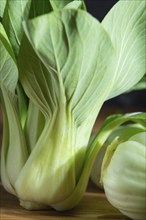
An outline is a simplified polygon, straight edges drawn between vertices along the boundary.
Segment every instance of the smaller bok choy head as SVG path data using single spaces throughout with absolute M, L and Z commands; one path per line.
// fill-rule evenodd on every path
M 129 121 L 128 124 L 123 124 L 119 126 L 115 129 L 112 132 L 108 137 L 103 145 L 99 151 L 94 162 L 94 164 L 92 168 L 91 175 L 90 174 L 91 179 L 93 182 L 97 187 L 102 189 L 103 187 L 103 186 L 100 181 L 101 171 L 102 162 L 106 151 L 108 146 L 109 146 L 112 141 L 117 137 L 119 142 L 123 142 L 127 140 L 132 136 L 140 132 L 144 131 L 144 126 L 138 123 L 134 123 Z M 92 135 L 95 136 L 95 134 Z
M 120 143 L 115 139 L 108 147 L 103 161 L 101 179 L 107 198 L 112 205 L 118 209 L 124 214 L 129 217 L 133 219 L 139 219 L 144 220 L 146 215 L 146 132 L 141 132 L 134 135 L 125 142 Z

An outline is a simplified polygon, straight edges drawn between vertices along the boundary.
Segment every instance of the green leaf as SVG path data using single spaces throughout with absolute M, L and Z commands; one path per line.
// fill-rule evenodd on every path
M 99 142 L 99 138 L 102 143 L 104 138 L 104 142 L 106 140 L 105 137 L 106 135 L 106 138 L 118 127 L 122 124 L 128 121 L 137 123 L 144 127 L 145 129 L 146 125 L 145 121 L 146 117 L 146 113 L 128 113 L 130 114 L 121 115 L 123 114 L 116 115 L 112 115 L 108 117 L 107 118 L 102 125 L 102 127 L 101 127 L 99 132 L 98 132 L 97 136 L 94 141 L 100 144 Z M 96 140 L 97 137 L 97 142 Z M 101 134 L 101 138 L 100 136 Z M 102 137 L 103 136 L 103 140 Z
M 145 91 L 146 87 L 146 73 L 141 80 L 133 87 L 132 87 L 130 91 L 137 90 L 143 90 L 144 89 Z
M 145 50 L 146 46 L 145 35 L 145 18 L 146 14 L 145 5 L 145 1 L 139 1 L 135 0 L 131 1 L 127 0 L 123 1 L 121 0 L 111 9 L 102 22 L 103 27 L 104 27 L 111 38 L 115 49 L 115 57 L 113 60 L 113 65 L 110 66 L 109 71 L 113 71 L 113 88 L 110 93 L 109 98 L 114 97 L 128 90 L 136 84 L 144 75 L 146 70 L 145 67 Z
M 2 24 L 0 22 L 0 38 L 1 42 L 6 49 L 7 51 L 14 61 L 16 64 L 15 56 L 11 45 L 7 35 L 4 28 Z
M 28 110 L 28 98 L 24 92 L 24 91 L 20 83 L 20 81 L 17 85 L 16 92 L 17 90 L 17 102 L 19 114 L 21 125 L 23 129 L 25 126 L 27 116 Z
M 8 88 L 7 89 L 13 93 L 16 87 L 18 79 L 18 72 L 17 67 L 15 61 L 16 63 L 14 56 L 11 46 L 6 34 L 2 25 L 1 23 L 0 26 L 0 54 L 1 58 L 0 65 L 0 87 L 1 89 L 1 84 L 6 85 L 4 86 Z
M 0 3 L 0 16 L 2 19 L 4 11 L 6 3 L 6 0 L 1 0 Z
M 20 146 L 17 146 L 17 140 L 19 142 L 19 139 L 17 131 L 15 117 L 12 107 L 12 101 L 8 94 L 9 92 L 14 95 L 16 91 L 16 87 L 17 87 L 17 91 L 19 90 L 17 85 L 18 81 L 18 70 L 16 64 L 15 58 L 9 41 L 2 25 L 1 23 L 0 25 L 0 53 L 1 57 L 0 70 L 0 89 L 2 93 L 1 94 L 1 102 L 3 110 L 3 121 L 4 125 L 3 130 L 4 134 L 3 135 L 3 142 L 2 151 L 1 168 L 2 178 L 4 182 L 4 185 L 8 191 L 14 194 L 15 194 L 15 192 L 13 186 L 13 182 L 19 167 L 20 163 L 19 158 L 18 160 L 14 159 L 17 163 L 18 161 L 18 166 L 16 169 L 17 164 L 15 164 L 14 164 L 13 160 L 9 158 L 12 153 L 12 151 L 17 154 L 17 150 L 14 149 Z M 19 107 L 23 101 L 23 100 L 22 93 L 21 96 L 21 101 L 19 100 Z M 17 170 L 14 172 L 10 172 L 12 167 Z M 22 120 L 24 115 L 20 114 L 20 118 L 22 122 Z M 16 104 L 16 101 L 17 100 L 13 101 L 13 108 Z M 21 113 L 25 111 L 23 103 L 23 109 Z M 11 163 L 12 161 L 12 165 L 11 165 L 7 163 Z M 9 173 L 11 173 L 10 177 L 9 179 Z M 21 154 L 20 156 L 20 160 L 21 160 Z M 14 177 L 11 176 L 14 174 Z M 7 160 L 8 158 L 9 162 Z M 15 137 L 16 134 L 16 139 Z M 14 144 L 15 146 L 12 145 Z
M 8 119 L 5 106 L 3 103 L 3 132 L 2 140 L 1 157 L 1 167 L 0 165 L 1 169 L 1 180 L 4 187 L 8 192 L 14 195 L 16 195 L 14 188 L 10 181 L 8 174 L 6 165 L 7 163 L 7 154 L 9 146 L 9 126 Z
M 4 15 L 3 18 L 3 24 L 9 39 L 12 45 L 16 57 L 18 57 L 19 49 L 21 42 L 23 34 L 22 22 L 27 19 L 30 18 L 41 15 L 45 13 L 51 12 L 53 10 L 49 0 L 35 1 L 37 0 L 19 0 L 11 1 L 12 0 L 8 1 L 7 2 Z
M 86 5 L 85 7 L 84 1 L 80 0 L 75 0 L 71 2 L 66 5 L 65 6 L 64 8 L 68 9 L 66 8 L 70 9 L 68 8 L 72 9 L 74 8 L 75 9 L 81 9 L 86 10 Z
M 32 1 L 30 11 L 29 18 L 33 18 L 39 16 L 43 14 L 49 13 L 49 12 L 53 11 L 52 4 L 51 6 L 50 0 L 40 0 L 42 1 L 38 0 L 30 0 Z
M 7 1 L 7 2 L 4 15 L 3 18 L 3 24 L 9 39 L 12 45 L 16 57 L 18 56 L 19 48 L 23 34 L 22 23 L 22 21 L 28 18 L 31 1 L 29 0 L 17 0 L 15 1 Z
M 28 110 L 27 115 L 27 119 L 25 125 L 25 135 L 27 143 L 28 148 L 30 153 L 34 148 L 43 130 L 45 123 L 45 119 L 43 115 L 37 107 L 29 100 Z M 30 128 L 31 126 L 31 130 Z
M 20 55 L 18 64 L 20 72 L 20 77 L 21 81 L 26 93 L 31 100 L 39 109 L 46 117 L 46 115 L 51 118 L 53 112 L 55 112 L 55 108 L 57 104 L 56 98 L 55 89 L 57 89 L 57 85 L 55 85 L 55 79 L 51 79 L 53 78 L 49 73 L 47 69 L 36 55 L 33 50 L 31 46 L 28 42 L 26 38 L 24 38 L 22 42 L 22 45 L 20 51 Z M 24 60 L 24 53 L 25 55 L 25 63 Z
M 50 0 L 50 2 L 54 10 L 58 9 L 67 8 L 81 8 L 85 10 L 86 10 L 85 3 L 84 5 L 84 0 L 59 0 L 61 1 L 55 0 Z
M 54 10 L 61 8 L 62 8 L 66 7 L 64 6 L 71 2 L 73 1 L 71 0 L 59 0 L 61 1 L 55 0 L 50 0 L 50 2 Z
M 17 110 L 15 106 L 16 105 L 15 101 L 15 97 L 7 91 L 7 89 L 2 84 L 1 88 L 3 99 L 3 104 L 4 116 L 6 116 L 6 126 L 5 128 L 4 135 L 6 135 L 6 131 L 7 133 L 8 131 L 7 142 L 5 141 L 4 152 L 4 158 L 2 169 L 5 168 L 5 171 L 9 178 L 10 184 L 14 187 L 15 182 L 18 176 L 28 157 L 28 153 L 25 141 L 24 136 L 20 123 Z M 5 137 L 4 136 L 4 141 L 5 139 Z

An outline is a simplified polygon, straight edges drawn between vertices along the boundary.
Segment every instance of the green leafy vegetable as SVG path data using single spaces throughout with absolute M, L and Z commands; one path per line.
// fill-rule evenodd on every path
M 101 171 L 102 162 L 106 151 L 108 146 L 116 138 L 118 138 L 118 140 L 120 143 L 124 141 L 127 141 L 130 137 L 143 131 L 145 131 L 145 126 L 141 125 L 138 123 L 129 123 L 125 125 L 122 125 L 118 127 L 113 131 L 111 133 L 103 145 L 98 154 L 95 161 L 93 166 L 92 168 L 91 175 L 91 179 L 97 187 L 102 188 L 104 188 L 103 187 L 100 181 Z M 103 131 L 104 133 L 104 130 Z
M 113 206 L 117 208 L 124 214 L 128 216 L 133 219 L 145 219 L 146 211 L 146 199 L 145 195 L 146 185 L 145 187 L 146 179 L 145 181 L 146 167 L 145 165 L 146 161 L 145 155 L 146 149 L 146 132 L 141 132 L 133 136 L 123 143 L 119 143 L 115 141 L 112 142 L 110 146 L 109 146 L 105 155 L 102 167 L 102 180 L 106 196 Z
M 108 37 L 98 22 L 84 11 L 68 10 L 64 11 L 57 11 L 49 15 L 45 15 L 40 18 L 33 19 L 25 24 L 25 32 L 31 44 L 31 46 L 25 37 L 20 51 L 19 70 L 22 84 L 28 96 L 35 104 L 43 114 L 46 119 L 44 130 L 30 157 L 20 175 L 16 183 L 17 192 L 23 200 L 36 201 L 40 200 L 42 204 L 47 193 L 49 193 L 48 204 L 58 202 L 71 193 L 79 180 L 80 175 L 85 158 L 86 148 L 96 115 L 103 101 L 107 95 L 108 91 L 104 89 L 107 81 L 104 70 L 103 64 L 107 64 L 108 60 L 112 50 L 111 42 L 108 43 Z M 40 182 L 37 181 L 36 188 L 31 183 L 35 181 L 37 173 L 41 173 L 40 164 L 44 157 L 44 155 L 48 155 L 43 169 L 50 167 L 50 172 L 47 175 L 45 171 L 40 178 Z M 31 178 L 27 178 L 35 167 L 37 171 Z M 28 194 L 21 188 L 24 181 L 27 188 Z M 109 44 L 108 49 L 101 44 L 104 40 Z M 70 182 L 68 191 L 65 183 L 69 178 Z M 95 101 L 97 98 L 96 93 L 100 93 L 100 97 L 97 103 Z M 40 199 L 40 188 L 45 188 Z M 44 186 L 49 180 L 49 190 Z M 85 34 L 90 28 L 90 32 L 85 39 Z M 89 100 L 90 106 L 87 101 L 91 95 L 93 100 Z M 91 41 L 90 46 L 87 47 L 89 39 Z M 103 55 L 98 53 L 99 50 L 103 51 Z M 55 168 L 55 175 L 51 172 Z M 84 29 L 80 28 L 83 24 L 84 21 Z M 99 84 L 97 88 L 96 84 L 97 80 Z M 58 184 L 55 184 L 57 176 Z M 59 28 L 60 35 L 57 34 Z M 42 30 L 42 22 L 44 25 Z M 104 51 L 106 48 L 106 56 Z M 88 62 L 88 66 L 84 65 Z M 42 147 L 44 149 L 41 154 Z M 34 160 L 37 156 L 38 160 Z M 90 62 L 89 59 L 89 52 L 90 54 Z M 98 38 L 98 45 L 96 42 Z M 26 184 L 26 177 L 28 180 Z M 94 35 L 92 34 L 94 29 Z M 60 192 L 58 195 L 58 189 Z M 65 165 L 67 162 L 68 166 Z
M 93 142 L 89 146 L 89 141 L 93 126 L 103 103 L 112 95 L 116 96 L 124 91 L 128 90 L 144 76 L 144 62 L 134 59 L 134 65 L 139 67 L 134 71 L 126 71 L 124 55 L 119 59 L 121 52 L 108 31 L 94 18 L 85 11 L 84 1 L 42 1 L 41 6 L 38 1 L 22 0 L 18 1 L 7 1 L 2 21 L 3 25 L 1 29 L 0 40 L 3 64 L 0 68 L 0 78 L 1 102 L 3 110 L 4 126 L 1 166 L 2 182 L 6 190 L 10 192 L 18 197 L 22 206 L 28 209 L 39 209 L 51 206 L 57 210 L 66 210 L 74 207 L 81 199 L 86 188 L 92 167 L 97 154 L 100 149 L 112 131 L 121 124 L 130 120 L 139 123 L 143 126 L 143 120 L 144 114 L 128 115 L 120 115 L 109 118 L 103 126 L 104 134 L 100 131 Z M 130 28 L 125 30 L 125 36 L 131 35 L 127 42 L 132 42 L 136 36 L 138 43 L 132 45 L 132 51 L 139 50 L 141 59 L 144 53 L 143 48 L 143 37 L 139 37 L 143 26 L 143 4 L 134 3 L 134 7 L 128 7 L 127 15 L 125 17 L 125 23 L 133 12 L 138 11 L 134 15 L 134 21 L 141 18 L 141 25 L 136 25 L 133 21 Z M 124 1 L 121 1 L 115 6 L 115 10 L 124 8 Z M 117 68 L 117 61 L 119 69 L 124 69 L 125 78 L 123 76 L 123 71 L 115 71 Z M 131 45 L 131 43 L 126 44 L 126 52 L 123 50 L 125 54 Z M 119 14 L 119 23 L 123 21 Z M 9 62 L 9 71 L 6 70 Z M 126 82 L 128 77 L 128 87 Z M 120 85 L 121 79 L 124 79 Z M 137 30 L 137 36 L 135 34 Z
M 101 188 L 101 183 L 106 195 L 111 204 L 120 210 L 124 214 L 134 219 L 144 219 L 145 213 L 145 205 L 146 199 L 144 195 L 146 190 L 145 183 L 145 177 L 146 169 L 145 164 L 146 130 L 146 113 L 135 113 L 118 116 L 114 115 L 107 118 L 101 127 L 96 138 L 92 143 L 98 145 L 103 143 L 103 147 L 101 148 L 99 153 L 96 157 L 93 168 L 92 166 L 91 178 L 96 185 Z

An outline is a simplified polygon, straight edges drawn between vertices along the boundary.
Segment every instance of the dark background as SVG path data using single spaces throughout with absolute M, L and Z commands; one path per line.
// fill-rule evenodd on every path
M 117 0 L 84 0 L 87 8 L 87 11 L 90 13 L 100 21 L 102 21 L 102 20 L 104 17 L 115 3 L 119 1 Z
M 140 110 L 142 110 L 146 108 L 146 90 L 139 90 L 137 91 L 133 91 L 129 93 L 123 94 L 106 102 L 105 105 L 109 106 L 128 107 L 132 108 L 133 107 L 139 107 Z M 87 11 L 95 17 L 101 22 L 104 17 L 116 2 L 118 2 L 118 0 L 85 0 L 86 8 L 87 6 Z

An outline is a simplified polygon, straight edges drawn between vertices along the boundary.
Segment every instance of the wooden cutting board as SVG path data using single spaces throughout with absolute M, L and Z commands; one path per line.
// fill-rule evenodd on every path
M 54 210 L 36 211 L 28 211 L 19 206 L 19 201 L 13 196 L 7 193 L 2 186 L 1 184 L 0 187 L 0 196 L 1 194 L 0 201 L 1 206 L 0 215 L 0 219 L 3 220 L 50 220 L 50 219 L 54 220 L 58 219 L 59 220 L 69 219 L 69 220 L 73 219 L 75 220 L 79 219 L 79 220 L 83 219 L 87 220 L 88 219 L 95 219 L 114 220 L 129 219 L 123 215 L 117 210 L 110 205 L 102 191 L 98 191 L 94 185 L 90 183 L 90 184 L 83 198 L 76 208 L 69 211 L 63 212 L 58 212 Z

